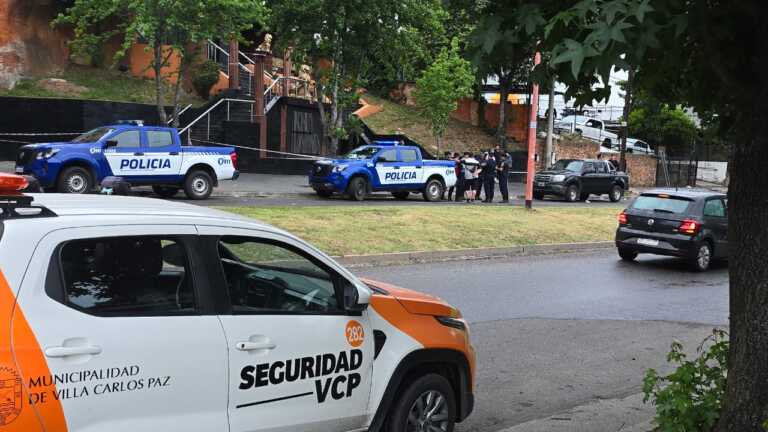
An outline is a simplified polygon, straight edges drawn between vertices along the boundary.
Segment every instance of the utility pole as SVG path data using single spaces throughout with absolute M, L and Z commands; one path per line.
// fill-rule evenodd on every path
M 526 209 L 532 209 L 533 193 L 533 183 L 535 171 L 536 144 L 538 108 L 539 90 L 539 85 L 534 82 L 532 88 L 532 92 L 530 104 L 530 112 L 528 134 L 528 156 L 525 201 Z M 534 58 L 534 67 L 538 66 L 541 62 L 541 54 L 537 51 Z
M 620 167 L 622 171 L 626 172 L 627 168 L 626 161 L 626 153 L 629 122 L 629 116 L 631 111 L 632 101 L 632 87 L 634 76 L 634 69 L 631 65 L 628 72 L 628 77 L 625 92 L 625 101 L 623 113 L 623 126 L 620 149 Z
M 555 86 L 555 80 L 554 77 L 551 81 L 549 96 L 548 119 L 546 142 L 546 148 L 544 157 L 545 167 L 550 167 L 552 164 L 553 140 L 554 118 L 554 108 Z

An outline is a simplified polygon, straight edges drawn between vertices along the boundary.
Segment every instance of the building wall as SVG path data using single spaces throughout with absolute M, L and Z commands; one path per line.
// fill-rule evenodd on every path
M 506 104 L 508 122 L 507 131 L 507 136 L 515 141 L 524 142 L 527 135 L 527 129 L 529 110 L 529 106 L 520 104 L 510 104 Z M 463 99 L 458 102 L 458 107 L 451 115 L 454 119 L 477 126 L 479 126 L 479 105 L 476 101 L 469 99 Z M 485 123 L 488 127 L 494 129 L 498 126 L 500 105 L 491 103 L 485 105 L 484 115 Z

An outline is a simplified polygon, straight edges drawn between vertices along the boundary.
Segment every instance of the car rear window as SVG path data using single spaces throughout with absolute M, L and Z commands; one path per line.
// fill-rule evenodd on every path
M 682 198 L 669 196 L 647 195 L 640 195 L 631 206 L 632 209 L 654 211 L 665 213 L 684 214 L 687 210 L 691 202 L 690 200 Z

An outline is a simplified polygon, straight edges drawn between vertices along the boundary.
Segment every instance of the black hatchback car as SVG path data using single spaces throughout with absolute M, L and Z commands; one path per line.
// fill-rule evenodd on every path
M 619 226 L 616 232 L 615 242 L 621 258 L 628 261 L 634 260 L 638 254 L 643 253 L 680 257 L 688 260 L 693 268 L 698 271 L 706 271 L 714 259 L 728 259 L 728 216 L 726 195 L 720 193 L 687 189 L 685 190 L 656 190 L 643 193 L 634 200 L 619 216 Z

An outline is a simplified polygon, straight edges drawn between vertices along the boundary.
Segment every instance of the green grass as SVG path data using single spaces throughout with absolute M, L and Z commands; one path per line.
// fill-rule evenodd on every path
M 424 146 L 433 153 L 437 151 L 435 140 L 432 136 L 428 120 L 421 115 L 417 108 L 395 103 L 366 93 L 363 97 L 370 104 L 382 106 L 383 110 L 365 119 L 366 124 L 375 132 L 381 134 L 394 134 L 399 131 Z M 450 119 L 443 141 L 443 147 L 439 150 L 463 151 L 467 150 L 476 151 L 494 147 L 496 143 L 492 136 L 480 128 L 471 125 L 454 119 Z
M 254 208 L 250 207 L 227 208 L 223 210 L 254 218 L 284 229 L 314 244 L 326 252 L 335 255 L 379 254 L 397 252 L 428 251 L 578 242 L 609 241 L 613 238 L 618 210 L 614 208 L 546 208 L 529 212 L 522 208 L 490 207 L 478 205 L 400 207 L 367 206 L 289 207 Z
M 60 74 L 47 76 L 32 77 L 21 80 L 13 90 L 0 90 L 0 96 L 39 97 L 49 97 L 75 99 L 100 100 L 151 104 L 155 104 L 155 85 L 154 80 L 143 79 L 132 77 L 128 71 L 124 73 L 114 70 L 77 66 L 71 66 Z M 70 94 L 52 91 L 39 85 L 39 81 L 46 78 L 60 78 L 88 89 L 79 94 Z M 185 106 L 190 103 L 197 106 L 206 102 L 193 95 L 184 94 L 181 100 L 181 105 Z M 166 104 L 172 104 L 173 90 L 171 86 L 166 85 Z

